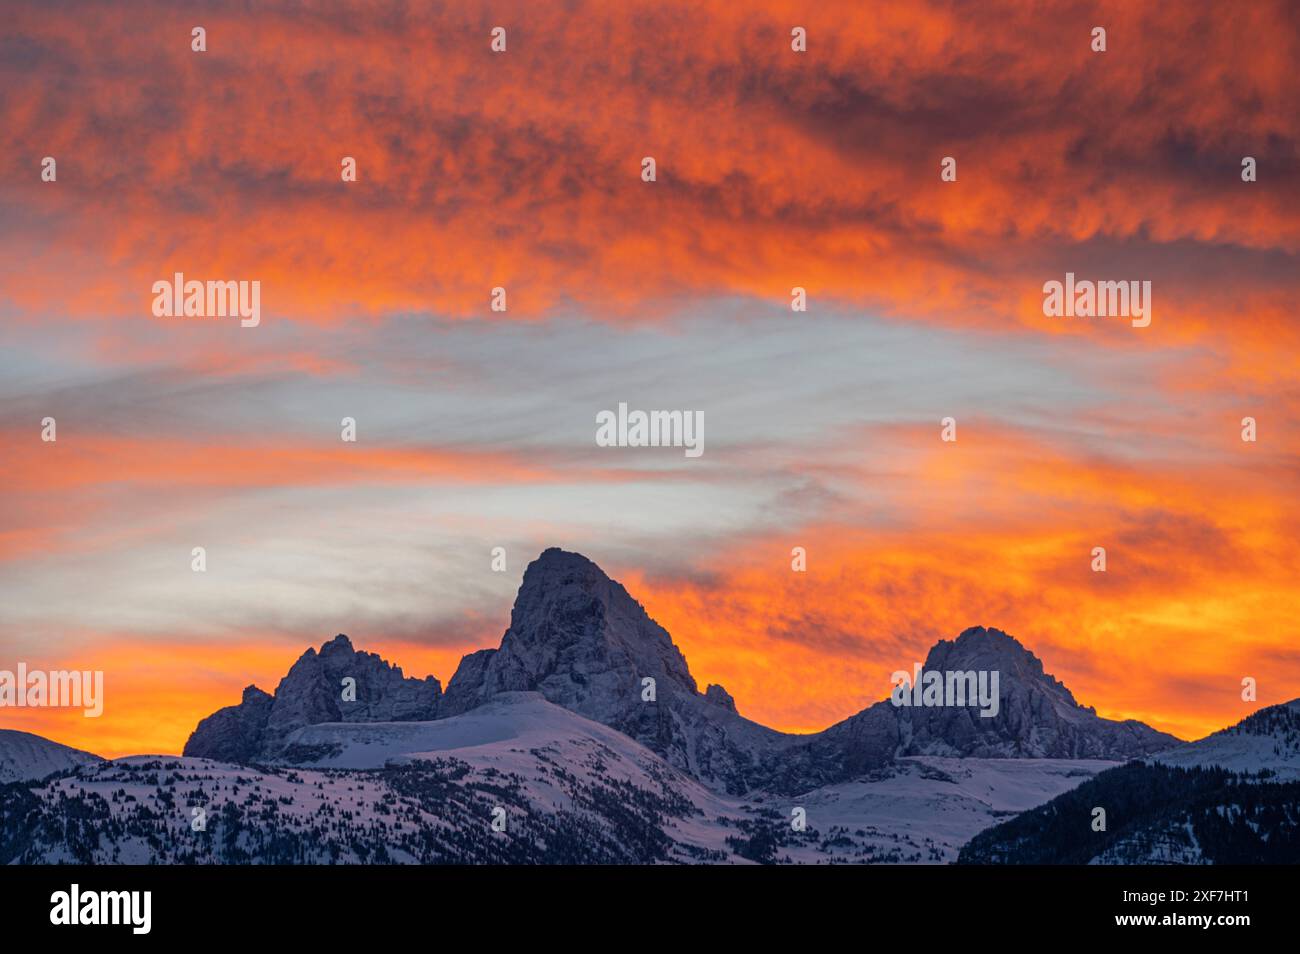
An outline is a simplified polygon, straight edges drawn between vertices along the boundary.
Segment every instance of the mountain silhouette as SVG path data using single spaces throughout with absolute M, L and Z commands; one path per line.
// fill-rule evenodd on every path
M 976 699 L 958 706 L 898 707 L 888 698 L 817 734 L 785 734 L 742 717 L 723 686 L 710 686 L 701 692 L 685 658 L 670 636 L 622 586 L 584 556 L 551 547 L 527 567 L 500 647 L 466 655 L 443 693 L 437 679 L 413 680 L 374 654 L 356 651 L 345 635 L 301 656 L 271 696 L 250 685 L 241 702 L 203 719 L 187 743 L 183 754 L 242 763 L 277 759 L 296 730 L 316 724 L 421 721 L 453 717 L 474 710 L 504 692 L 536 692 L 551 703 L 618 730 L 710 787 L 737 795 L 758 789 L 792 793 L 843 780 L 909 756 L 1126 760 L 1170 748 L 1180 741 L 1137 721 L 1107 721 L 1077 701 L 1032 652 L 1001 630 L 974 627 L 931 648 L 924 665 L 927 672 L 996 671 L 999 675 L 999 710 L 993 719 L 981 715 Z M 355 681 L 355 701 L 344 701 L 341 687 L 346 678 Z

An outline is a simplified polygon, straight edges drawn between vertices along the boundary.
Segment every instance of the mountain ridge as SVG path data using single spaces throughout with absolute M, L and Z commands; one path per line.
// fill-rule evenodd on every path
M 1203 863 L 1295 860 L 1297 782 L 1275 782 L 1269 772 L 1250 780 L 1223 768 L 1178 768 L 1152 762 L 908 756 L 857 777 L 791 796 L 762 793 L 745 799 L 718 793 L 623 733 L 549 702 L 538 692 L 508 691 L 463 714 L 425 722 L 340 722 L 303 726 L 292 733 L 278 762 L 249 766 L 188 757 L 138 756 L 82 764 L 38 780 L 0 786 L 0 864 L 497 863 L 1015 863 Z M 1264 710 L 1218 736 L 1287 740 L 1298 703 Z M 1093 805 L 1107 805 L 1111 835 L 1092 832 Z M 195 806 L 205 809 L 209 827 L 198 833 L 190 826 Z M 791 826 L 791 812 L 806 811 L 807 831 Z
M 583 556 L 548 549 L 528 567 L 500 646 L 466 654 L 444 693 L 436 678 L 416 679 L 341 635 L 303 653 L 271 694 L 249 685 L 239 701 L 201 720 L 181 757 L 139 756 L 69 765 L 0 787 L 0 863 L 661 863 L 839 863 L 1216 861 L 1284 857 L 1295 839 L 1293 781 L 1275 782 L 1300 766 L 1300 701 L 1264 709 L 1201 741 L 1187 744 L 1136 721 L 1105 720 L 1077 700 L 1032 651 L 1001 630 L 977 626 L 931 647 L 922 669 L 948 676 L 984 672 L 997 691 L 996 715 L 987 695 L 939 705 L 896 705 L 888 697 L 816 734 L 784 734 L 741 716 L 725 687 L 699 684 L 672 638 L 625 589 Z M 1088 812 L 1099 803 L 1112 807 L 1113 837 L 1091 838 Z M 195 805 L 219 820 L 221 838 L 187 835 Z M 790 825 L 802 810 L 808 829 Z
M 236 762 L 277 759 L 291 734 L 304 726 L 330 722 L 419 721 L 452 717 L 473 710 L 503 692 L 537 692 L 549 701 L 624 733 L 713 788 L 737 795 L 758 789 L 793 793 L 844 780 L 907 756 L 1126 760 L 1179 745 L 1182 741 L 1136 721 L 1114 722 L 1081 705 L 1030 650 L 1001 630 L 971 626 L 953 640 L 941 640 L 927 653 L 926 671 L 996 670 L 1002 674 L 999 718 L 982 718 L 973 704 L 913 709 L 882 700 L 820 732 L 802 735 L 780 732 L 742 716 L 724 687 L 711 684 L 703 693 L 673 639 L 621 585 L 583 555 L 550 547 L 527 566 L 500 646 L 466 654 L 443 693 L 437 679 L 411 680 L 375 654 L 359 652 L 344 635 L 302 655 L 271 695 L 249 686 L 241 702 L 203 719 L 187 743 L 183 754 Z M 340 680 L 347 675 L 356 679 L 356 703 L 338 702 Z

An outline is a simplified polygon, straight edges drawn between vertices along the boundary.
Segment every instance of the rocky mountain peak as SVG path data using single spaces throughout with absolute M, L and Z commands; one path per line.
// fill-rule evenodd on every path
M 346 634 L 339 634 L 321 646 L 319 653 L 321 657 L 340 655 L 345 656 L 355 652 L 352 642 Z M 315 650 L 309 648 L 306 654 L 314 654 Z
M 240 705 L 221 710 L 199 724 L 184 753 L 236 762 L 278 758 L 291 735 L 305 726 L 341 722 L 424 721 L 467 713 L 502 693 L 537 692 L 547 701 L 622 732 L 705 783 L 739 794 L 754 788 L 794 792 L 856 776 L 905 756 L 927 755 L 993 758 L 1131 759 L 1178 745 L 1178 740 L 1136 721 L 1110 722 L 1077 703 L 1068 689 L 1045 669 L 1041 660 L 1006 632 L 981 626 L 968 628 L 952 640 L 941 640 L 926 653 L 925 671 L 975 673 L 984 700 L 932 703 L 921 698 L 905 707 L 888 698 L 820 733 L 795 736 L 777 732 L 739 716 L 734 699 L 721 685 L 711 685 L 701 694 L 683 655 L 670 636 L 621 585 L 584 556 L 551 547 L 526 567 L 501 645 L 465 656 L 443 695 L 436 679 L 409 679 L 377 655 L 358 651 L 344 634 L 302 654 L 271 695 L 249 686 Z M 351 676 L 356 700 L 344 699 L 341 682 Z
M 670 637 L 623 588 L 590 560 L 578 554 L 552 548 L 543 552 L 526 570 L 500 648 L 489 654 L 475 653 L 465 659 L 447 688 L 455 710 L 469 708 L 502 691 L 539 691 L 550 701 L 601 721 L 641 699 L 644 678 L 654 679 L 656 695 L 699 694 L 685 659 Z
M 924 666 L 926 670 L 941 671 L 998 671 L 1001 684 L 1014 683 L 1032 684 L 1069 707 L 1079 707 L 1069 688 L 1047 672 L 1041 660 L 1012 636 L 998 629 L 978 626 L 967 628 L 954 640 L 939 640 L 929 651 Z
M 556 547 L 550 547 L 543 551 L 525 569 L 522 587 L 527 587 L 530 582 L 536 585 L 589 585 L 600 586 L 609 583 L 610 579 L 598 565 L 583 555 Z
M 340 634 L 320 647 L 303 652 L 271 695 L 253 686 L 246 687 L 239 705 L 224 708 L 200 722 L 184 748 L 184 755 L 238 762 L 275 758 L 282 749 L 288 736 L 303 726 L 331 722 L 425 721 L 436 718 L 442 694 L 439 681 L 431 676 L 424 679 L 405 678 L 399 666 L 391 665 L 376 654 L 356 651 L 347 635 Z

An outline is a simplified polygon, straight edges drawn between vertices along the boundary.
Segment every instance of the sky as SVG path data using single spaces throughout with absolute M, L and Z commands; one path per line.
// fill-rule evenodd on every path
M 700 684 L 723 683 L 746 716 L 787 731 L 817 731 L 888 695 L 889 676 L 973 624 L 1014 634 L 1086 705 L 1193 739 L 1300 693 L 1298 602 L 1300 138 L 1300 9 L 1289 3 L 1096 3 L 572 2 L 559 3 L 15 3 L 0 29 L 0 668 L 103 669 L 106 711 L 3 709 L 0 722 L 105 755 L 179 752 L 194 724 L 254 683 L 270 691 L 297 656 L 342 631 L 415 675 L 449 679 L 463 653 L 499 644 L 524 567 L 549 545 L 582 552 L 621 582 L 675 638 Z M 154 316 L 152 284 L 173 277 L 261 282 L 261 320 Z M 597 446 L 596 415 L 619 406 L 701 412 L 706 450 Z M 1151 319 L 1047 317 L 1042 286 L 1069 273 L 1091 280 L 1151 281 Z M 1240 698 L 1244 677 L 1258 680 L 1257 702 Z M 807 311 L 791 310 L 792 288 L 807 289 Z M 356 442 L 341 441 L 342 418 L 356 419 Z M 506 288 L 507 311 L 492 311 L 492 288 Z

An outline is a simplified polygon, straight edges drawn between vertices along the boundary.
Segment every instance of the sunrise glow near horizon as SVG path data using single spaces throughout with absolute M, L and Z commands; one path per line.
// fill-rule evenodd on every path
M 1225 21 L 1201 5 L 1100 4 L 1071 17 L 1017 4 L 963 10 L 930 1 L 884 11 L 764 1 L 745 10 L 636 0 L 618 5 L 451 4 L 433 20 L 395 6 L 347 3 L 304 19 L 219 5 L 204 14 L 207 50 L 191 50 L 192 13 L 149 1 L 121 8 L 14 4 L 0 43 L 0 323 L 0 666 L 104 671 L 105 711 L 4 708 L 0 723 L 106 756 L 180 752 L 195 724 L 254 684 L 270 692 L 296 658 L 341 633 L 414 675 L 449 680 L 464 653 L 499 645 L 525 566 L 552 545 L 584 554 L 622 584 L 674 638 L 699 684 L 724 684 L 745 717 L 788 732 L 818 731 L 888 696 L 890 676 L 972 625 L 1012 634 L 1087 706 L 1191 740 L 1300 694 L 1297 636 L 1300 218 L 1295 22 L 1282 5 L 1244 5 Z M 703 448 L 601 446 L 597 415 L 620 406 L 701 414 Z M 156 314 L 154 284 L 188 279 L 260 282 L 259 320 Z M 1150 281 L 1149 319 L 1047 314 L 1044 283 Z M 486 40 L 496 19 L 510 21 L 509 52 L 495 57 Z M 1089 50 L 1092 20 L 1108 23 L 1108 52 Z M 790 51 L 795 9 L 809 36 L 806 54 Z M 1258 702 L 1242 701 L 1242 679 L 1258 680 Z

